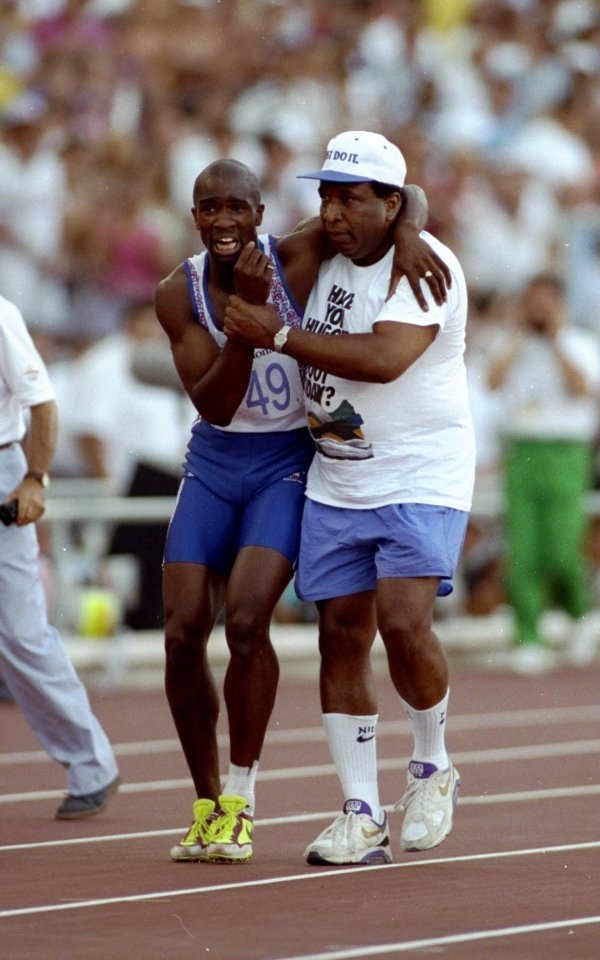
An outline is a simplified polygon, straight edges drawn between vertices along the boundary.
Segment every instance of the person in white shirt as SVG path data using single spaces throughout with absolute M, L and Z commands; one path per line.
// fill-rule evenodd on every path
M 17 306 L 0 296 L 0 505 L 3 522 L 0 526 L 0 675 L 46 752 L 67 769 L 68 793 L 56 811 L 56 819 L 76 819 L 101 812 L 121 781 L 113 752 L 105 733 L 91 709 L 86 690 L 73 667 L 56 629 L 48 623 L 46 601 L 38 565 L 39 550 L 35 524 L 45 509 L 45 492 L 57 434 L 57 411 L 52 384 Z
M 93 344 L 71 363 L 63 397 L 68 400 L 65 415 L 68 435 L 84 458 L 86 475 L 103 480 L 119 496 L 175 496 L 179 485 L 179 472 L 190 428 L 195 412 L 188 398 L 173 388 L 141 382 L 136 376 L 133 367 L 139 350 L 151 343 L 168 352 L 167 338 L 157 320 L 152 302 L 143 299 L 130 301 L 124 308 L 122 329 Z M 163 623 L 161 563 L 167 524 L 122 523 L 116 526 L 105 547 L 106 555 L 127 555 L 133 558 L 136 588 L 126 602 L 123 618 L 125 626 L 135 630 L 160 629 Z
M 5 297 L 17 305 L 29 327 L 61 331 L 69 325 L 69 303 L 64 264 L 61 252 L 67 186 L 66 171 L 58 150 L 44 137 L 47 105 L 43 98 L 31 92 L 25 92 L 9 103 L 0 118 L 1 135 L 0 144 L 0 287 Z
M 444 736 L 448 697 L 448 668 L 443 648 L 431 628 L 435 596 L 448 594 L 463 543 L 473 489 L 475 452 L 464 361 L 467 292 L 463 272 L 453 252 L 427 233 L 420 233 L 450 268 L 452 284 L 444 304 L 435 303 L 428 293 L 428 313 L 418 310 L 404 278 L 388 298 L 393 226 L 401 202 L 406 166 L 399 148 L 377 133 L 349 130 L 331 139 L 322 169 L 305 177 L 320 180 L 321 223 L 337 254 L 322 264 L 309 298 L 301 331 L 282 324 L 272 309 L 248 304 L 234 295 L 226 309 L 225 332 L 234 340 L 277 349 L 296 359 L 303 369 L 306 414 L 317 452 L 309 469 L 296 583 L 299 595 L 318 604 L 321 660 L 320 691 L 325 726 L 344 795 L 344 810 L 304 852 L 309 864 L 368 864 L 390 862 L 389 829 L 379 798 L 376 755 L 377 706 L 370 662 L 370 649 L 378 628 L 387 651 L 391 678 L 410 718 L 414 741 L 406 792 L 398 805 L 405 810 L 400 841 L 403 850 L 430 849 L 443 841 L 450 829 L 460 779 L 446 752 Z

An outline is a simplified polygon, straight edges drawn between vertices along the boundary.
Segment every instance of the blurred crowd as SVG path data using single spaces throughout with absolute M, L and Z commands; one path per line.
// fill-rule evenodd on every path
M 226 155 L 245 161 L 261 178 L 266 230 L 279 235 L 319 209 L 314 183 L 295 179 L 296 173 L 319 167 L 327 140 L 342 129 L 377 129 L 400 146 L 407 160 L 408 180 L 425 188 L 430 210 L 428 229 L 455 250 L 465 270 L 470 296 L 470 328 L 467 357 L 479 449 L 477 495 L 483 499 L 498 473 L 501 402 L 489 388 L 487 372 L 501 332 L 516 321 L 519 299 L 532 276 L 551 273 L 564 283 L 568 322 L 589 332 L 593 350 L 600 342 L 600 8 L 596 0 L 170 0 L 0 0 L 0 292 L 19 305 L 46 358 L 57 385 L 62 431 L 54 474 L 109 478 L 121 492 L 129 490 L 138 464 L 151 456 L 178 471 L 192 414 L 186 401 L 169 388 L 140 383 L 125 366 L 140 339 L 161 336 L 149 318 L 155 283 L 200 245 L 190 213 L 193 179 L 208 162 Z M 482 568 L 495 577 L 489 599 L 472 601 L 492 608 L 503 599 L 497 575 L 496 529 L 490 533 L 484 511 L 468 545 L 466 602 Z

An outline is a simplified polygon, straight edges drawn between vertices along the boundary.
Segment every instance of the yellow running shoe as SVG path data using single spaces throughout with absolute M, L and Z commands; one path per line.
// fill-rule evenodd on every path
M 248 862 L 252 857 L 252 845 L 253 817 L 247 812 L 248 802 L 245 797 L 236 795 L 223 795 L 218 798 L 219 806 L 211 823 L 207 842 L 208 846 L 208 857 L 209 861 L 234 862 Z
M 215 802 L 208 799 L 196 799 L 193 804 L 193 821 L 187 833 L 180 842 L 171 848 L 170 855 L 174 862 L 208 861 L 207 837 L 215 817 Z

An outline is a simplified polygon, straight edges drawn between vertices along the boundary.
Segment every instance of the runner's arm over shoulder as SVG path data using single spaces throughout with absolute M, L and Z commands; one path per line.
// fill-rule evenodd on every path
M 451 287 L 451 274 L 446 264 L 420 235 L 428 217 L 428 203 L 425 193 L 420 186 L 410 184 L 402 188 L 402 204 L 397 218 L 394 238 L 395 252 L 387 298 L 391 297 L 402 277 L 405 276 L 420 307 L 425 313 L 429 309 L 421 284 L 423 279 L 427 282 L 436 303 L 440 305 L 445 302 L 447 288 Z M 303 311 L 321 263 L 334 256 L 336 252 L 322 227 L 320 216 L 303 219 L 289 234 L 277 240 L 278 254 L 288 283 L 298 305 Z
M 429 308 L 421 284 L 422 279 L 426 281 L 437 305 L 441 305 L 447 300 L 447 290 L 451 285 L 451 274 L 447 265 L 420 235 L 428 220 L 428 203 L 426 195 L 422 188 L 417 185 L 410 184 L 402 188 L 402 205 L 396 221 L 394 237 L 395 252 L 389 289 L 386 300 L 390 299 L 402 277 L 405 276 L 420 307 L 424 312 L 428 312 Z

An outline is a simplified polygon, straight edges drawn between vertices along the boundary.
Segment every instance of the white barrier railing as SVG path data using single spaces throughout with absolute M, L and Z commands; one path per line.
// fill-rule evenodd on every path
M 67 625 L 76 620 L 74 590 L 80 589 L 85 582 L 93 583 L 102 577 L 102 565 L 107 553 L 113 528 L 120 523 L 150 524 L 166 524 L 170 518 L 176 499 L 171 496 L 132 497 L 115 495 L 105 482 L 86 479 L 60 479 L 53 480 L 42 521 L 48 532 L 48 536 L 43 536 L 43 543 L 52 567 L 51 618 Z
M 166 496 L 156 497 L 131 497 L 108 495 L 104 492 L 106 488 L 100 487 L 92 481 L 92 486 L 87 488 L 87 481 L 82 481 L 72 487 L 73 491 L 78 490 L 78 494 L 68 493 L 66 487 L 48 497 L 44 520 L 54 524 L 80 522 L 106 522 L 119 523 L 123 522 L 150 523 L 168 521 L 174 508 L 175 497 Z M 471 514 L 475 516 L 498 516 L 502 509 L 502 495 L 498 489 L 488 489 L 484 492 L 475 492 Z M 588 512 L 592 516 L 600 516 L 600 491 L 593 490 L 589 493 L 587 499 Z
M 91 522 L 116 523 L 132 522 L 139 523 L 152 523 L 169 521 L 176 499 L 172 497 L 126 497 L 99 495 L 87 496 L 75 499 L 52 496 L 48 498 L 43 520 L 56 526 L 67 523 L 87 523 Z
M 68 608 L 66 602 L 73 585 L 73 525 L 77 525 L 89 569 L 99 568 L 106 551 L 113 526 L 120 523 L 152 524 L 169 522 L 176 499 L 170 496 L 127 497 L 107 493 L 107 485 L 91 480 L 56 480 L 52 486 L 43 520 L 51 528 L 48 544 L 54 579 L 54 607 L 59 610 Z M 502 498 L 500 490 L 493 486 L 487 486 L 484 490 L 476 491 L 471 515 L 483 518 L 495 518 L 502 512 Z M 600 516 L 600 491 L 592 491 L 588 497 L 588 509 L 591 516 Z
M 67 612 L 73 605 L 74 569 L 73 524 L 78 527 L 88 568 L 100 570 L 113 525 L 127 522 L 149 524 L 168 522 L 175 503 L 175 497 L 123 497 L 107 493 L 107 485 L 89 480 L 66 481 L 56 480 L 52 486 L 44 519 L 50 528 L 49 547 L 54 579 L 54 622 L 63 631 L 67 625 Z M 100 683 L 116 686 L 131 681 L 139 658 L 142 668 L 140 672 L 144 677 L 151 668 L 160 672 L 163 662 L 163 638 L 158 636 L 130 643 L 119 634 L 106 644 L 90 643 L 80 639 L 77 630 L 71 630 L 69 649 L 77 667 L 89 671 L 91 677 L 100 676 Z M 510 647 L 512 624 L 510 612 L 504 608 L 491 615 L 481 617 L 457 616 L 442 620 L 438 631 L 446 648 L 456 653 L 473 655 L 482 650 L 489 659 L 490 652 Z M 316 649 L 315 625 L 287 625 L 272 628 L 286 634 L 281 646 L 290 656 L 290 630 L 298 634 L 296 645 L 292 644 L 292 657 Z M 499 516 L 502 509 L 502 499 L 498 490 L 488 486 L 475 495 L 472 514 L 484 518 Z M 563 640 L 564 625 L 561 620 L 548 614 L 548 636 Z M 589 515 L 600 516 L 600 491 L 593 491 L 588 498 Z M 218 636 L 211 648 L 226 657 L 226 648 L 221 628 L 217 628 Z

